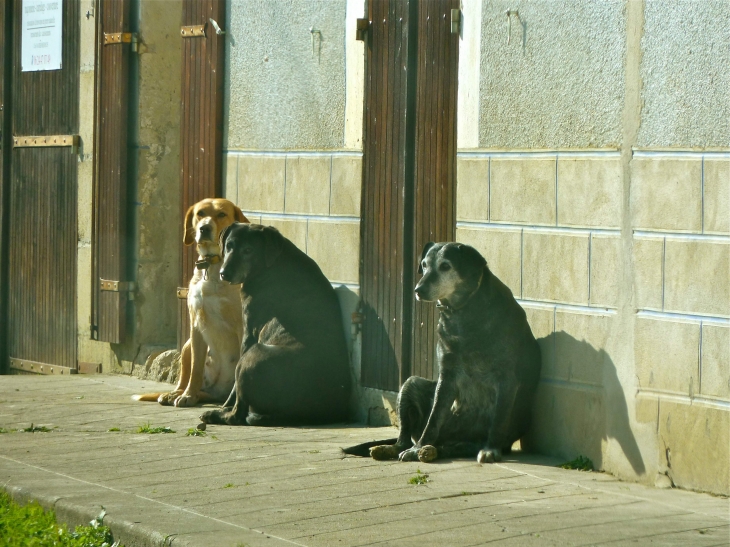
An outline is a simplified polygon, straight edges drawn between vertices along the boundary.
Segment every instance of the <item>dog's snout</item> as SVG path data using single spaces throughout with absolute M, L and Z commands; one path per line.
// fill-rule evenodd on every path
M 199 227 L 199 231 L 201 235 L 209 235 L 212 231 L 212 225 L 208 224 L 204 224 Z
M 424 295 L 424 290 L 423 288 L 420 284 L 415 287 L 414 291 L 415 295 L 418 300 L 422 299 Z
M 221 280 L 230 282 L 228 271 L 224 266 L 223 268 L 221 268 L 219 272 L 220 278 Z

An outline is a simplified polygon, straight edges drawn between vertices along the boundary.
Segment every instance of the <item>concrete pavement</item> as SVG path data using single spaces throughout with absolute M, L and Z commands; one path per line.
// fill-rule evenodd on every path
M 169 389 L 168 385 L 119 376 L 1 376 L 0 385 L 0 441 L 0 484 L 18 500 L 34 499 L 56 510 L 59 518 L 71 524 L 86 523 L 105 507 L 105 522 L 127 547 L 159 545 L 190 546 L 275 546 L 446 545 L 453 546 L 622 545 L 711 546 L 730 545 L 730 501 L 726 498 L 672 489 L 661 490 L 619 481 L 608 474 L 563 470 L 554 466 L 560 462 L 545 457 L 516 453 L 500 464 L 480 465 L 467 459 L 433 464 L 385 462 L 342 456 L 339 447 L 397 434 L 394 428 L 331 427 L 315 428 L 265 428 L 209 426 L 205 437 L 187 436 L 186 432 L 197 424 L 200 409 L 176 409 L 131 401 L 132 393 Z M 135 432 L 143 424 L 171 428 L 176 433 L 146 434 Z M 410 484 L 419 473 L 428 475 L 426 484 Z M 20 432 L 31 426 L 49 428 L 51 432 Z

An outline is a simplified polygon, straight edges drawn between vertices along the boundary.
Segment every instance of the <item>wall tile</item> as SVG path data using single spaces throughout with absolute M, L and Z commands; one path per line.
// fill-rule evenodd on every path
M 555 363 L 554 311 L 554 308 L 541 308 L 532 307 L 525 305 L 524 308 L 530 328 L 540 347 L 542 360 L 541 365 L 541 377 L 553 379 L 562 379 L 567 380 L 567 370 L 557 370 Z
M 457 207 L 456 212 L 458 221 L 466 221 L 487 222 L 489 218 L 489 187 L 488 183 L 489 171 L 489 158 L 457 158 Z
M 555 224 L 555 158 L 493 158 L 491 162 L 491 221 L 553 225 Z
M 633 226 L 638 229 L 690 232 L 701 232 L 701 159 L 671 159 L 647 157 L 636 157 L 631 162 L 631 209 Z
M 330 207 L 330 214 L 334 216 L 360 216 L 360 205 L 362 185 L 362 156 L 332 156 L 332 173 Z
M 606 351 L 608 339 L 611 330 L 613 317 L 604 315 L 594 315 L 586 313 L 576 313 L 557 310 L 555 318 L 555 356 L 556 366 L 567 371 L 568 380 L 601 386 L 604 374 L 616 376 L 615 367 Z
M 623 270 L 621 256 L 621 241 L 619 237 L 600 234 L 593 234 L 591 238 L 590 304 L 609 307 L 617 307 L 619 298 L 619 286 Z
M 457 241 L 470 245 L 477 249 L 486 259 L 490 269 L 497 277 L 511 289 L 516 298 L 520 298 L 520 282 L 521 232 L 517 230 L 500 230 L 472 228 L 457 228 L 456 235 Z
M 601 159 L 597 158 L 559 158 L 557 167 L 558 175 L 558 225 L 569 226 L 619 228 L 621 219 L 622 183 L 622 167 L 620 158 Z
M 286 192 L 285 211 L 289 213 L 329 215 L 330 186 L 330 172 L 331 156 L 288 156 L 286 162 Z
M 704 163 L 704 232 L 709 233 L 718 233 L 725 234 L 730 233 L 730 160 L 710 159 L 705 158 Z
M 524 233 L 523 262 L 523 298 L 529 299 L 581 304 L 588 304 L 588 235 L 575 234 L 530 232 L 526 229 Z
M 253 156 L 243 155 L 238 157 L 238 205 L 245 211 L 272 212 L 280 213 L 284 211 L 285 169 L 285 156 Z
M 238 203 L 238 181 L 237 177 L 238 173 L 238 155 L 228 153 L 223 156 L 224 165 L 223 170 L 225 174 L 224 187 L 224 197 L 229 200 L 235 203 Z
M 307 251 L 307 220 L 279 219 L 267 219 L 265 222 L 266 225 L 274 227 L 282 233 L 282 235 L 293 242 L 298 248 L 305 252 Z
M 675 240 L 668 238 L 666 242 L 665 273 L 665 297 L 664 302 L 665 310 L 681 312 L 730 316 L 730 244 L 693 240 Z
M 341 222 L 319 221 L 310 220 L 308 226 L 307 248 L 309 256 L 315 260 L 330 281 L 359 284 L 359 240 L 360 230 L 359 223 L 351 222 Z
M 644 317 L 638 317 L 635 324 L 635 342 L 634 347 L 635 365 L 640 387 L 663 390 L 688 395 L 699 391 L 698 371 L 699 365 L 699 325 Z
M 730 402 L 730 327 L 725 326 L 702 324 L 702 352 L 701 385 L 700 394 L 724 398 Z
M 663 277 L 662 272 L 663 264 L 664 242 L 663 238 L 645 238 L 634 238 L 632 247 L 634 266 L 634 274 L 635 305 L 637 309 L 645 309 L 662 310 L 662 289 Z

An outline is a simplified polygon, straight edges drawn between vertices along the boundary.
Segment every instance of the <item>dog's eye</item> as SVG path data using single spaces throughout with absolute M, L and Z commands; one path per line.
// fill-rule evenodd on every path
M 443 271 L 447 271 L 451 269 L 451 265 L 448 263 L 443 263 L 439 266 L 439 270 Z
M 205 211 L 201 210 L 200 209 L 197 213 L 197 216 L 201 217 L 205 216 Z
M 423 270 L 427 269 L 427 264 L 425 260 L 424 260 L 421 265 Z
M 226 217 L 226 213 L 224 212 L 219 212 L 217 215 L 218 218 L 222 218 Z
M 252 247 L 244 247 L 243 249 L 243 253 L 245 254 L 249 254 L 253 252 L 253 251 Z

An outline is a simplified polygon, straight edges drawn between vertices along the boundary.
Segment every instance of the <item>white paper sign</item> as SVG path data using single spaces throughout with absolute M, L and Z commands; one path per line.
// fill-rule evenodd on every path
M 22 49 L 21 53 L 22 65 L 22 71 L 32 71 L 57 70 L 62 68 L 62 4 L 64 0 L 22 0 Z

